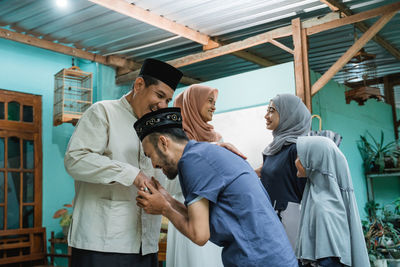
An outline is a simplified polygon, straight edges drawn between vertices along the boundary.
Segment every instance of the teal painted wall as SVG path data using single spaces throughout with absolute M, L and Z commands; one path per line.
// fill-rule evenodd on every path
M 291 62 L 260 69 L 232 76 L 209 81 L 202 84 L 215 88 L 219 90 L 218 100 L 216 104 L 216 113 L 228 112 L 229 111 L 257 106 L 262 105 L 266 105 L 272 97 L 279 93 L 295 93 L 295 87 L 293 63 Z M 183 87 L 176 90 L 175 96 L 184 90 L 189 87 Z
M 57 219 L 52 218 L 55 211 L 67 203 L 71 203 L 74 196 L 74 181 L 66 172 L 64 168 L 63 157 L 74 128 L 71 124 L 65 124 L 55 127 L 52 122 L 53 106 L 54 74 L 64 68 L 69 68 L 72 63 L 72 57 L 38 48 L 3 39 L 0 39 L 0 89 L 8 90 L 38 95 L 42 95 L 42 141 L 43 163 L 43 226 L 47 228 L 47 233 L 49 237 L 52 230 L 61 235 L 61 228 Z M 129 86 L 115 86 L 115 72 L 113 68 L 84 60 L 76 59 L 75 64 L 85 71 L 93 72 L 94 101 L 119 98 L 125 92 L 129 91 Z M 59 260 L 59 264 L 65 265 L 65 261 Z
M 64 203 L 71 203 L 74 194 L 73 187 L 73 180 L 67 176 L 64 168 L 63 157 L 68 142 L 73 130 L 73 126 L 69 124 L 65 124 L 55 127 L 52 124 L 53 104 L 54 76 L 60 69 L 70 67 L 72 62 L 71 57 L 41 49 L 2 39 L 0 39 L 0 88 L 8 90 L 38 95 L 42 95 L 42 137 L 43 169 L 43 225 L 47 228 L 49 236 L 50 231 L 57 231 L 61 230 L 58 224 L 58 221 L 52 218 L 53 214 L 57 209 L 61 208 Z
M 364 105 L 360 106 L 355 101 L 351 101 L 349 105 L 345 103 L 345 87 L 331 80 L 328 84 L 323 87 L 312 99 L 313 107 L 313 114 L 319 114 L 322 118 L 322 128 L 340 133 L 343 137 L 342 143 L 340 147 L 348 161 L 354 185 L 357 201 L 362 215 L 366 216 L 363 210 L 367 197 L 366 180 L 364 174 L 361 157 L 357 147 L 357 141 L 360 140 L 360 135 L 365 135 L 367 130 L 379 141 L 381 129 L 384 133 L 385 139 L 385 143 L 395 140 L 394 135 L 391 106 L 383 102 L 379 102 L 374 99 L 367 100 Z M 384 178 L 374 178 L 374 184 L 375 200 L 382 204 L 386 204 L 400 196 L 400 181 L 399 177 L 386 177 Z M 311 81 L 314 82 L 322 75 L 311 71 Z M 313 129 L 317 130 L 317 119 L 314 119 L 313 125 Z

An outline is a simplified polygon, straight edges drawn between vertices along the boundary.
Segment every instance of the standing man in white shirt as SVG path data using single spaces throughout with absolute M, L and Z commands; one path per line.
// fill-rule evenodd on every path
M 167 107 L 182 76 L 180 71 L 168 64 L 154 59 L 146 59 L 133 86 L 132 91 L 118 100 L 111 100 L 96 102 L 82 115 L 70 140 L 65 156 L 65 167 L 67 171 L 75 180 L 75 193 L 73 217 L 68 238 L 68 243 L 72 248 L 72 267 L 97 267 L 101 266 L 114 267 L 134 266 L 147 267 L 157 266 L 158 262 L 157 255 L 161 217 L 147 214 L 137 206 L 135 198 L 138 190 L 144 186 L 144 181 L 149 180 L 153 175 L 161 183 L 165 183 L 165 177 L 160 171 L 153 168 L 150 159 L 145 156 L 139 139 L 132 125 L 146 113 Z

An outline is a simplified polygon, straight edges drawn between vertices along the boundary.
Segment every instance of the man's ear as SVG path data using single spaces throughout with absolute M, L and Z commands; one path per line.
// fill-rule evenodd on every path
M 141 77 L 137 77 L 134 84 L 134 88 L 133 89 L 135 94 L 141 91 L 145 88 L 145 83 L 143 78 Z
M 158 142 L 160 150 L 164 152 L 164 153 L 168 150 L 169 146 L 169 141 L 170 141 L 166 136 L 162 135 L 160 135 L 159 138 Z

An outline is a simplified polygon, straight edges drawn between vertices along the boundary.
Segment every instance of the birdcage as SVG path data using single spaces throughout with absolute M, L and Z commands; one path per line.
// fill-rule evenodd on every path
M 368 85 L 368 80 L 375 79 L 377 78 L 376 69 L 377 67 L 375 61 L 376 54 L 369 54 L 362 48 L 346 65 L 343 69 L 346 75 L 346 79 L 344 83 L 347 87 L 351 89 L 345 91 L 346 104 L 349 104 L 352 100 L 356 101 L 359 105 L 364 105 L 364 102 L 369 99 L 374 98 L 381 101 L 383 98 L 379 87 L 373 87 Z
M 372 80 L 377 78 L 377 74 L 376 55 L 374 54 L 367 53 L 365 49 L 361 48 L 348 62 L 343 68 L 345 79 L 344 83 L 347 87 L 345 93 L 346 104 L 349 104 L 352 100 L 356 101 L 359 105 L 364 105 L 365 101 L 369 99 L 374 98 L 378 100 L 382 100 L 381 91 L 379 87 L 373 87 L 368 85 L 368 81 Z M 357 34 L 354 26 L 354 41 L 357 42 Z
M 56 74 L 55 73 L 54 94 L 53 124 L 56 126 L 67 122 L 75 125 L 83 113 L 92 103 L 92 73 L 81 71 L 77 66 L 72 66 L 71 68 L 63 69 Z

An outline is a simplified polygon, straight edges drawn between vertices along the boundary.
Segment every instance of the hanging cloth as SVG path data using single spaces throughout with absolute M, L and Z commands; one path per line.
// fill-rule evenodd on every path
M 311 130 L 308 134 L 308 136 L 322 136 L 326 137 L 330 139 L 339 147 L 340 144 L 342 140 L 342 136 L 338 133 L 336 133 L 330 130 L 322 130 L 322 120 L 320 116 L 315 114 L 311 116 L 311 119 L 316 118 L 319 120 L 319 130 L 317 131 L 313 131 Z

